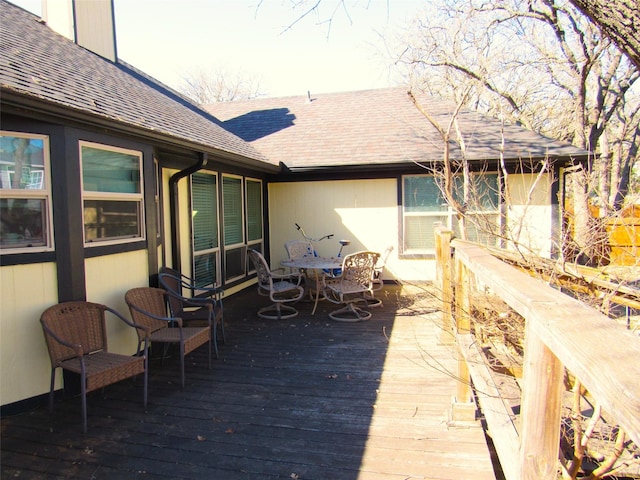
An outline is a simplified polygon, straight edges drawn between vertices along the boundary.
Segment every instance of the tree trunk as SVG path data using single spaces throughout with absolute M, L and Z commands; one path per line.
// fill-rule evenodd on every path
M 572 4 L 579 9 L 600 26 L 606 35 L 622 50 L 627 54 L 636 67 L 640 69 L 640 20 L 640 2 L 636 0 L 570 0 Z

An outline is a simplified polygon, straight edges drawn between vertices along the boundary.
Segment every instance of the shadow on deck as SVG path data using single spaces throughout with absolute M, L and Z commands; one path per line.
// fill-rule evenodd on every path
M 433 479 L 496 479 L 481 424 L 452 428 L 447 423 L 447 410 L 455 391 L 455 357 L 450 347 L 439 345 L 438 315 L 433 315 L 437 300 L 425 290 L 387 285 L 381 294 L 384 304 L 367 323 L 347 324 L 333 322 L 326 314 L 336 305 L 321 301 L 315 316 L 310 315 L 312 304 L 299 303 L 300 316 L 286 321 L 264 321 L 254 314 L 265 301 L 253 288 L 224 300 L 228 343 L 221 347 L 221 356 L 209 371 L 206 366 L 206 348 L 189 356 L 186 368 L 186 388 L 180 391 L 177 359 L 151 362 L 148 407 L 143 409 L 141 383 L 125 381 L 89 396 L 89 432 L 82 435 L 79 397 L 57 400 L 53 416 L 44 408 L 2 419 L 2 478 L 48 478 L 118 479 L 143 478 L 344 480 Z

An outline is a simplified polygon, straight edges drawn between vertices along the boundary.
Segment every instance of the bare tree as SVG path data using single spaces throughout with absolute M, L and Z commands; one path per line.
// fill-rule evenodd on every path
M 220 69 L 208 71 L 201 69 L 189 72 L 182 77 L 182 81 L 178 88 L 181 93 L 189 98 L 197 104 L 206 104 L 239 100 L 244 100 L 256 98 L 264 94 L 260 91 L 260 83 L 258 78 L 243 72 L 229 73 Z
M 570 5 L 556 0 L 537 0 L 525 3 L 501 0 L 474 1 L 452 0 L 432 0 L 428 11 L 418 17 L 399 44 L 398 64 L 407 66 L 407 74 L 413 84 L 433 94 L 455 99 L 465 92 L 467 106 L 554 138 L 566 140 L 595 154 L 587 169 L 589 176 L 586 190 L 573 189 L 572 200 L 580 211 L 588 211 L 587 201 L 595 194 L 596 204 L 606 215 L 623 207 L 625 194 L 628 190 L 631 167 L 638 161 L 638 142 L 640 131 L 640 73 L 621 51 L 613 45 L 591 21 Z M 576 233 L 592 230 L 585 217 L 575 217 Z M 589 258 L 592 238 L 578 238 L 579 249 Z

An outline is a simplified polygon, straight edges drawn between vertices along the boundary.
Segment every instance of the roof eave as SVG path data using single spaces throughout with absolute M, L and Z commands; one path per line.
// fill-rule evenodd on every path
M 70 121 L 111 131 L 115 134 L 124 134 L 141 138 L 158 143 L 200 152 L 205 152 L 214 156 L 223 163 L 244 167 L 267 173 L 278 173 L 281 169 L 281 165 L 276 165 L 257 159 L 250 158 L 220 149 L 190 141 L 164 133 L 138 127 L 109 117 L 105 117 L 69 107 L 34 96 L 17 92 L 12 89 L 1 86 L 0 90 L 3 114 L 16 114 L 33 118 L 40 118 L 44 117 L 48 120 L 66 122 Z

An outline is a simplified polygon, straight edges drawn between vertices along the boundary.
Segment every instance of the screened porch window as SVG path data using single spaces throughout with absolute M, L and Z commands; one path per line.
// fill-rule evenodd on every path
M 247 229 L 248 243 L 250 246 L 258 243 L 262 243 L 263 237 L 262 203 L 262 182 L 258 180 L 248 179 L 246 181 L 246 194 L 247 216 Z
M 192 236 L 193 260 L 192 271 L 197 287 L 218 286 L 220 277 L 220 250 L 218 230 L 218 199 L 217 176 L 212 173 L 195 173 L 191 178 L 192 210 Z
M 3 254 L 53 250 L 52 220 L 49 151 L 49 141 L 47 136 L 1 131 L 0 137 L 0 248 Z
M 244 238 L 244 201 L 242 177 L 230 176 L 225 175 L 222 180 L 223 184 L 223 219 L 225 254 L 225 282 L 244 277 L 245 273 L 246 249 Z
M 144 227 L 142 176 L 142 156 L 141 152 L 85 142 L 80 142 L 80 154 L 82 174 L 84 221 L 84 240 L 86 245 L 106 242 L 121 243 L 145 238 Z
M 455 236 L 460 236 L 460 227 L 453 208 L 449 206 L 433 175 L 419 175 L 415 176 L 403 176 L 402 181 L 403 215 L 403 252 L 407 254 L 433 254 L 435 250 L 435 235 L 434 224 L 438 222 L 455 232 Z M 467 206 L 466 227 L 467 239 L 494 246 L 497 240 L 496 233 L 499 220 L 499 195 L 497 174 L 485 174 L 473 174 L 470 186 L 472 202 Z M 454 181 L 454 194 L 458 198 L 462 198 L 462 177 L 456 177 Z

